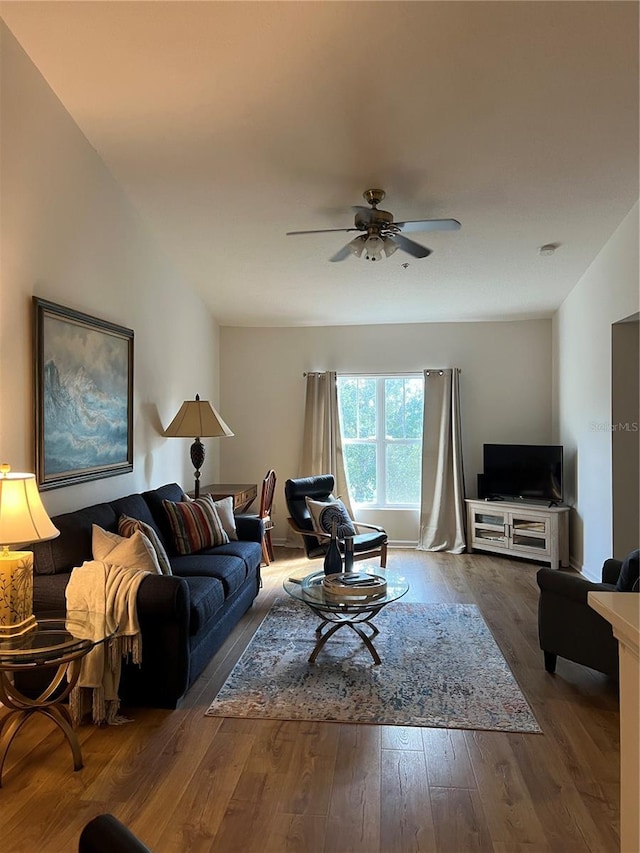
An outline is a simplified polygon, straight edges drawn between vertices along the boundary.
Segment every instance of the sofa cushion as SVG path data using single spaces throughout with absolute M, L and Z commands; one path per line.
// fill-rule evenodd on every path
M 186 497 L 181 487 L 176 483 L 170 483 L 153 490 L 144 492 L 142 496 L 161 535 L 162 540 L 166 550 L 170 557 L 176 554 L 171 526 L 163 505 L 164 500 L 179 502 L 187 498 Z
M 196 576 L 207 578 L 216 578 L 222 583 L 225 597 L 233 594 L 244 582 L 247 572 L 244 560 L 236 556 L 220 554 L 216 549 L 215 554 L 205 552 L 201 553 L 175 557 L 171 559 L 173 575 L 186 578 Z
M 250 541 L 230 541 L 229 543 L 202 553 L 214 553 L 217 555 L 221 555 L 237 557 L 243 560 L 247 572 L 254 570 L 255 567 L 259 565 L 262 559 L 262 547 L 261 543 Z
M 190 601 L 189 636 L 195 636 L 210 622 L 218 610 L 222 608 L 225 598 L 223 585 L 217 578 L 192 576 L 183 578 L 189 587 Z
M 155 552 L 160 568 L 162 574 L 167 575 L 172 574 L 169 558 L 157 532 L 154 526 L 152 526 L 138 519 L 130 517 L 126 515 L 122 515 L 118 520 L 118 532 L 120 536 L 127 538 L 131 537 L 135 532 L 139 531 L 147 537 L 151 544 Z
M 626 556 L 622 564 L 616 587 L 617 591 L 625 592 L 638 591 L 639 567 L 639 563 L 640 549 L 636 549 Z
M 186 555 L 198 552 L 204 549 L 227 543 L 229 539 L 223 527 L 211 496 L 206 495 L 198 499 L 179 502 L 163 501 L 163 506 L 168 516 L 172 531 L 174 545 L 178 554 Z
M 84 561 L 92 559 L 92 527 L 94 523 L 102 528 L 115 532 L 117 528 L 117 516 L 110 504 L 101 503 L 72 512 L 53 517 L 52 521 L 60 532 L 60 536 L 47 542 L 35 543 L 32 548 L 34 555 L 34 569 L 36 574 L 69 573 L 75 567 L 81 566 Z
M 149 539 L 140 531 L 136 531 L 131 537 L 127 538 L 103 529 L 93 524 L 92 549 L 94 559 L 112 565 L 139 569 L 153 573 L 162 574 L 155 551 Z

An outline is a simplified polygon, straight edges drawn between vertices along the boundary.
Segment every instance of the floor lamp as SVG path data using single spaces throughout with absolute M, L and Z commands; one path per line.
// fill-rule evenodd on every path
M 198 498 L 200 493 L 200 471 L 205 459 L 205 448 L 200 439 L 204 437 L 216 437 L 225 436 L 230 437 L 235 435 L 209 401 L 201 401 L 198 394 L 194 400 L 185 401 L 176 415 L 165 431 L 165 437 L 187 437 L 195 439 L 190 449 L 191 460 L 194 467 L 195 487 L 194 497 Z

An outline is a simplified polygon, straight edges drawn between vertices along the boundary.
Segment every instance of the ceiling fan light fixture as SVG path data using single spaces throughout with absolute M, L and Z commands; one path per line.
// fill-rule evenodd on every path
M 378 235 L 369 235 L 366 239 L 364 245 L 364 255 L 366 260 L 373 261 L 377 261 L 382 260 L 385 256 L 385 245 L 383 239 Z
M 399 247 L 397 243 L 392 239 L 388 237 L 383 238 L 386 257 L 390 257 Z
M 359 235 L 351 241 L 348 245 L 351 252 L 357 257 L 361 257 L 365 248 L 365 244 L 367 239 L 366 235 Z
M 357 257 L 364 257 L 364 259 L 371 261 L 378 261 L 390 256 L 398 249 L 398 244 L 388 236 L 382 237 L 376 234 L 362 234 L 353 239 L 348 245 L 349 250 Z

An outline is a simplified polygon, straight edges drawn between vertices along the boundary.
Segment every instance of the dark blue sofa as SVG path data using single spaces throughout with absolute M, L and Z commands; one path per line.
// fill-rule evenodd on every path
M 179 501 L 185 496 L 181 487 L 174 483 L 140 494 L 135 494 L 54 517 L 52 521 L 61 532 L 58 538 L 34 545 L 34 611 L 36 615 L 53 610 L 64 610 L 65 589 L 73 568 L 92 558 L 92 524 L 116 533 L 120 515 L 127 515 L 151 525 L 159 535 L 170 559 L 173 576 L 149 575 L 143 579 L 138 592 L 137 608 L 142 634 L 142 666 L 127 663 L 123 666 L 120 693 L 123 704 L 174 708 L 222 644 L 232 629 L 251 605 L 259 590 L 263 532 L 261 519 L 251 516 L 236 516 L 237 541 L 186 556 L 176 555 L 162 500 Z

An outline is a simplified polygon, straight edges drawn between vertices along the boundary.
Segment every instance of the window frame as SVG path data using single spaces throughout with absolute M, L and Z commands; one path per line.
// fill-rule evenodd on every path
M 418 445 L 422 450 L 423 436 L 422 431 L 418 438 L 403 438 L 397 439 L 386 437 L 386 380 L 397 380 L 420 379 L 423 384 L 423 402 L 424 400 L 424 374 L 415 370 L 405 373 L 390 373 L 370 374 L 346 373 L 337 375 L 338 386 L 339 414 L 341 438 L 345 463 L 345 474 L 351 495 L 348 467 L 346 461 L 346 446 L 353 445 L 376 446 L 376 503 L 359 503 L 351 497 L 352 505 L 363 510 L 415 510 L 420 508 L 420 502 L 410 503 L 387 503 L 387 448 L 391 446 L 410 445 Z M 358 438 L 345 438 L 342 421 L 342 407 L 340 403 L 340 380 L 375 380 L 376 386 L 376 435 L 376 439 Z

